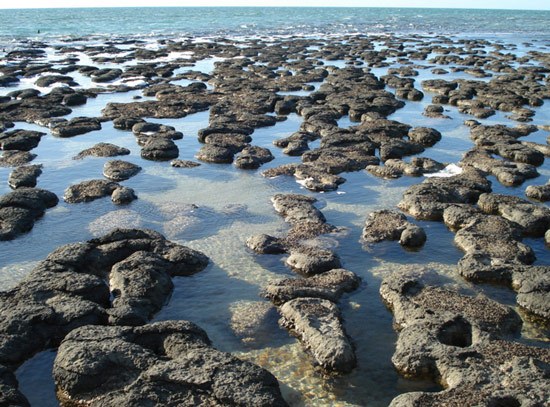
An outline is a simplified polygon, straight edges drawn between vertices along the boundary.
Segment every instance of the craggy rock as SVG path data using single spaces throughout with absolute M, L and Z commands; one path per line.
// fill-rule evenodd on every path
M 490 153 L 499 155 L 505 158 L 518 163 L 523 163 L 538 166 L 544 162 L 544 154 L 537 150 L 527 145 L 521 143 L 518 138 L 526 136 L 532 132 L 538 129 L 534 126 L 527 126 L 512 128 L 502 125 L 486 126 L 476 125 L 471 128 L 471 137 L 477 147 L 482 147 Z
M 90 406 L 118 405 L 122 406 L 141 405 L 189 406 L 204 405 L 249 406 L 288 406 L 281 395 L 277 379 L 267 371 L 249 362 L 243 361 L 229 354 L 213 349 L 206 333 L 193 323 L 185 321 L 165 321 L 138 327 L 107 327 L 87 326 L 76 329 L 69 333 L 60 346 L 54 365 L 53 373 L 61 406 L 70 406 L 76 402 Z
M 431 128 L 423 127 L 417 127 L 410 130 L 408 134 L 410 140 L 423 146 L 431 147 L 441 140 L 441 133 L 435 129 Z
M 257 169 L 262 165 L 268 162 L 273 160 L 274 158 L 269 149 L 264 148 L 256 146 L 248 146 L 250 147 L 245 147 L 237 157 L 235 161 L 235 165 L 239 168 L 246 169 Z
M 69 120 L 57 121 L 53 122 L 50 126 L 52 135 L 63 138 L 76 136 L 101 129 L 101 120 L 94 118 L 81 117 L 77 117 Z
M 127 187 L 118 187 L 112 192 L 111 197 L 112 202 L 118 205 L 127 204 L 138 198 L 136 197 L 134 189 Z
M 286 252 L 284 245 L 281 241 L 281 239 L 271 236 L 264 234 L 253 236 L 247 239 L 246 243 L 249 248 L 255 252 L 261 254 L 281 254 Z
M 539 176 L 535 166 L 529 164 L 515 163 L 494 158 L 487 150 L 477 148 L 469 151 L 464 155 L 460 163 L 462 167 L 469 166 L 473 167 L 485 173 L 494 175 L 501 184 L 509 186 L 521 185 L 525 180 Z
M 516 300 L 518 305 L 539 321 L 541 321 L 547 325 L 550 324 L 550 277 L 548 274 L 548 267 L 541 266 L 518 272 L 513 274 L 512 286 L 518 293 Z
M 63 197 L 66 202 L 73 203 L 89 202 L 112 194 L 114 190 L 121 186 L 115 182 L 99 179 L 95 180 L 84 181 L 78 184 L 73 185 L 66 189 Z
M 429 220 L 442 220 L 444 209 L 452 204 L 459 203 L 476 203 L 480 195 L 483 193 L 491 191 L 491 183 L 476 170 L 466 168 L 461 174 L 449 177 L 432 177 L 425 180 L 420 184 L 413 185 L 404 192 L 403 197 L 398 206 L 402 210 L 418 219 Z
M 201 164 L 196 162 L 185 160 L 176 159 L 171 161 L 171 166 L 177 168 L 192 168 L 200 166 Z
M 427 239 L 423 229 L 407 221 L 406 217 L 402 214 L 398 212 L 390 210 L 379 210 L 369 214 L 363 230 L 362 240 L 367 244 L 376 243 L 386 240 L 399 240 L 404 246 L 419 247 L 423 245 Z
M 523 235 L 528 236 L 540 237 L 544 235 L 547 230 L 550 229 L 550 209 L 544 206 L 536 204 L 520 198 L 512 196 L 497 194 L 482 194 L 479 198 L 478 205 L 481 210 L 488 214 L 497 214 L 508 220 L 519 224 L 522 228 Z
M 12 189 L 16 189 L 22 187 L 28 187 L 32 188 L 36 186 L 37 179 L 42 173 L 42 165 L 29 165 L 27 166 L 20 166 L 15 168 L 10 174 L 8 180 L 8 184 Z
M 291 225 L 291 229 L 285 240 L 285 245 L 289 247 L 296 245 L 300 245 L 301 240 L 313 238 L 319 235 L 334 232 L 336 228 L 334 226 L 327 224 L 324 215 L 313 205 L 317 200 L 314 198 L 303 195 L 295 194 L 277 194 L 271 199 L 275 210 Z
M 183 138 L 183 133 L 176 131 L 173 126 L 162 125 L 157 123 L 153 123 L 144 121 L 140 121 L 133 125 L 131 129 L 137 139 L 138 143 L 143 146 L 152 138 L 156 139 L 161 138 L 172 140 L 178 140 Z
M 362 170 L 368 165 L 378 165 L 379 159 L 373 155 L 375 150 L 366 145 L 355 148 L 349 147 L 326 147 L 309 151 L 302 155 L 302 161 L 305 163 L 311 163 L 313 166 L 330 174 L 338 174 L 344 172 L 349 172 Z
M 444 212 L 443 217 L 446 224 L 457 231 L 454 240 L 456 245 L 466 253 L 471 255 L 479 253 L 483 253 L 490 258 L 498 258 L 506 262 L 513 262 L 521 264 L 530 264 L 535 260 L 535 256 L 531 248 L 521 242 L 522 228 L 516 223 L 495 215 L 486 215 L 466 207 L 454 206 L 447 208 Z
M 342 267 L 339 256 L 331 250 L 327 250 L 315 247 L 302 246 L 289 249 L 289 256 L 286 260 L 286 264 L 293 270 L 304 275 L 309 276 L 321 273 L 333 269 Z
M 25 151 L 12 150 L 8 150 L 3 152 L 0 158 L 0 167 L 11 167 L 24 165 L 36 158 L 36 155 Z
M 336 303 L 344 293 L 353 291 L 359 287 L 361 280 L 355 273 L 344 269 L 333 269 L 309 278 L 291 278 L 268 284 L 263 290 L 262 294 L 277 306 L 296 298 L 307 297 L 325 299 Z
M 70 331 L 84 325 L 102 325 L 113 324 L 132 325 L 143 324 L 159 311 L 171 294 L 172 282 L 170 277 L 188 275 L 201 271 L 208 264 L 208 258 L 201 253 L 168 241 L 161 235 L 153 231 L 125 229 L 116 229 L 105 236 L 82 243 L 68 244 L 53 251 L 30 272 L 18 286 L 0 294 L 2 314 L 0 323 L 3 334 L 0 340 L 0 363 L 13 369 L 39 351 L 57 346 Z M 110 370 L 100 367 L 106 375 Z
M 400 159 L 389 159 L 384 162 L 384 167 L 379 167 L 385 169 L 390 176 L 386 178 L 397 178 L 402 175 L 413 176 L 420 176 L 427 173 L 432 173 L 440 171 L 444 169 L 446 165 L 425 157 L 413 157 L 410 162 L 406 162 Z M 370 166 L 366 169 L 373 174 L 378 175 L 375 167 Z
M 42 137 L 46 135 L 46 133 L 39 132 L 35 131 L 25 130 L 15 130 L 7 132 L 0 134 L 0 149 L 5 150 L 12 150 L 29 151 L 36 147 L 39 143 Z
M 525 191 L 525 195 L 530 198 L 543 202 L 550 201 L 550 183 L 545 185 L 531 185 L 527 187 Z
M 392 361 L 398 371 L 406 376 L 419 377 L 429 377 L 439 381 L 446 389 L 433 393 L 419 392 L 402 394 L 392 401 L 391 406 L 458 405 L 496 405 L 505 401 L 518 405 L 524 402 L 534 405 L 544 405 L 547 395 L 547 379 L 550 350 L 505 340 L 511 334 L 518 334 L 521 328 L 521 319 L 512 310 L 481 295 L 474 297 L 460 294 L 450 289 L 429 285 L 426 281 L 435 280 L 435 276 L 416 272 L 392 275 L 384 280 L 380 289 L 381 296 L 393 311 L 396 326 L 399 331 L 397 346 Z
M 120 160 L 112 160 L 104 163 L 103 174 L 104 176 L 109 179 L 116 182 L 126 180 L 137 174 L 141 169 L 141 167 L 135 164 L 128 162 Z
M 402 177 L 403 173 L 399 168 L 388 166 L 369 165 L 366 168 L 367 171 L 373 175 L 385 179 L 396 179 Z
M 422 114 L 427 117 L 432 118 L 437 118 L 450 119 L 451 117 L 443 113 L 444 111 L 444 107 L 439 104 L 434 104 L 426 106 Z
M 73 78 L 69 76 L 59 75 L 47 75 L 39 78 L 35 81 L 35 85 L 39 87 L 48 87 L 52 85 L 57 83 L 61 83 L 66 84 L 70 86 L 78 86 L 78 83 L 75 82 Z
M 311 298 L 307 297 L 293 299 L 283 304 L 279 309 L 281 316 L 279 323 L 288 329 L 299 338 L 303 345 L 312 355 L 315 363 L 329 371 L 348 372 L 356 366 L 356 359 L 353 347 L 346 334 L 341 322 L 341 315 L 339 309 L 333 302 L 320 298 Z
M 30 404 L 24 395 L 17 389 L 18 385 L 17 380 L 14 373 L 8 369 L 4 366 L 0 365 L 0 405 L 7 406 L 11 406 L 30 407 Z
M 232 163 L 234 158 L 235 153 L 233 149 L 230 148 L 212 144 L 205 144 L 197 154 L 196 158 L 202 161 L 210 163 L 226 163 L 224 164 Z
M 88 156 L 101 157 L 111 157 L 121 155 L 126 155 L 130 154 L 130 150 L 126 148 L 120 147 L 113 144 L 107 143 L 102 143 L 97 144 L 90 148 L 84 150 L 79 153 L 74 159 L 82 159 Z
M 46 209 L 56 206 L 58 202 L 57 196 L 51 192 L 41 189 L 21 187 L 14 191 L 0 197 L 0 240 L 9 240 L 13 239 L 18 235 L 30 231 L 33 227 L 35 221 L 43 215 Z
M 179 149 L 176 145 L 171 139 L 150 137 L 145 143 L 142 148 L 141 153 L 141 157 L 148 160 L 159 161 L 166 161 L 171 160 L 178 157 L 179 153 Z

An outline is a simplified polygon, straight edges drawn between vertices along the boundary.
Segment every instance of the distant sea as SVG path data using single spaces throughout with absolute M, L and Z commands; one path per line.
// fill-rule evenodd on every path
M 227 36 L 318 35 L 391 32 L 400 34 L 407 33 L 477 35 L 484 34 L 492 37 L 507 34 L 528 37 L 550 38 L 550 11 L 442 9 L 402 8 L 293 8 L 271 7 L 184 7 L 180 8 L 86 8 L 64 9 L 22 9 L 0 10 L 0 41 L 4 44 L 10 41 L 32 38 L 73 37 L 97 35 L 144 37 Z

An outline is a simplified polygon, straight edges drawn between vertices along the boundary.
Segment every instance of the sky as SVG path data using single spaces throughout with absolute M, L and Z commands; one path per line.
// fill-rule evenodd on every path
M 199 6 L 307 6 L 320 7 L 324 6 L 355 7 L 426 7 L 449 8 L 473 8 L 550 10 L 550 0 L 441 0 L 437 1 L 431 0 L 340 0 L 336 2 L 332 0 L 276 0 L 276 3 L 272 0 L 202 0 Z M 0 9 L 5 8 L 45 8 L 68 7 L 130 7 L 153 6 L 198 6 L 197 1 L 173 0 L 47 0 L 19 0 L 14 3 L 2 0 L 0 5 Z

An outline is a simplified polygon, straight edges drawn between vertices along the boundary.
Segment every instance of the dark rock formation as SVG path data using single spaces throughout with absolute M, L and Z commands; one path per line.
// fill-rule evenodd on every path
M 27 166 L 20 166 L 15 168 L 10 174 L 8 180 L 8 184 L 12 189 L 16 189 L 22 187 L 28 187 L 32 188 L 36 186 L 37 179 L 42 173 L 42 165 L 29 165 Z
M 138 198 L 136 197 L 135 192 L 132 188 L 121 186 L 123 187 L 118 187 L 112 192 L 111 197 L 112 202 L 118 205 L 127 204 Z
M 281 395 L 277 380 L 267 371 L 253 364 L 212 348 L 207 334 L 197 326 L 188 321 L 165 321 L 139 327 L 107 327 L 85 326 L 70 332 L 60 346 L 53 372 L 61 405 L 69 406 L 77 402 L 92 406 L 117 405 L 126 406 L 137 405 L 195 406 L 207 405 L 283 407 L 287 405 Z
M 0 167 L 12 167 L 24 165 L 36 158 L 36 155 L 26 151 L 12 150 L 8 150 L 3 152 L 0 158 Z
M 121 186 L 115 182 L 99 179 L 97 180 L 92 180 L 84 181 L 78 184 L 73 185 L 66 189 L 63 197 L 66 202 L 73 203 L 89 202 L 98 199 L 111 195 L 115 189 L 119 188 Z
M 481 295 L 474 297 L 464 295 L 450 289 L 430 285 L 424 281 L 433 281 L 437 277 L 419 273 L 392 274 L 384 280 L 380 289 L 381 296 L 392 309 L 399 334 L 396 351 L 392 358 L 392 362 L 399 372 L 407 376 L 418 377 L 430 377 L 441 382 L 446 390 L 433 393 L 419 392 L 402 394 L 392 401 L 391 406 L 458 405 L 462 404 L 497 405 L 504 402 L 519 405 L 524 401 L 534 405 L 544 405 L 547 392 L 546 380 L 550 358 L 550 350 L 505 340 L 511 334 L 517 334 L 521 328 L 521 319 L 512 310 Z
M 483 193 L 491 191 L 491 183 L 476 170 L 466 168 L 461 174 L 448 177 L 434 177 L 424 180 L 421 184 L 413 185 L 404 193 L 401 201 L 398 206 L 402 210 L 418 219 L 431 220 L 442 220 L 443 212 L 449 205 L 456 203 L 476 203 L 480 195 Z
M 77 117 L 69 120 L 61 120 L 53 122 L 50 126 L 52 135 L 63 138 L 70 137 L 83 134 L 101 129 L 101 120 L 94 118 L 81 117 Z
M 34 148 L 38 145 L 42 137 L 46 135 L 45 133 L 35 131 L 23 130 L 15 130 L 7 132 L 0 134 L 0 149 L 5 150 L 12 150 L 29 151 Z
M 525 191 L 525 195 L 530 198 L 538 201 L 545 202 L 550 200 L 550 183 L 543 185 L 531 185 L 527 187 Z
M 481 210 L 488 214 L 497 214 L 521 226 L 523 235 L 539 237 L 543 236 L 550 227 L 550 210 L 547 206 L 538 205 L 529 201 L 513 196 L 497 194 L 482 194 L 479 198 L 478 205 Z
M 103 174 L 104 176 L 109 179 L 116 182 L 126 180 L 137 174 L 141 169 L 141 167 L 135 164 L 128 162 L 120 160 L 112 160 L 104 163 Z
M 14 238 L 19 234 L 27 232 L 32 229 L 35 221 L 43 215 L 46 209 L 56 206 L 58 202 L 57 196 L 51 192 L 40 189 L 21 187 L 14 191 L 0 197 L 0 240 L 10 240 Z
M 485 173 L 494 175 L 502 185 L 513 186 L 522 184 L 525 180 L 539 176 L 535 166 L 529 164 L 519 163 L 515 163 L 494 158 L 486 149 L 476 148 L 467 152 L 461 160 L 461 167 L 469 166 L 473 167 Z
M 361 280 L 357 275 L 350 271 L 343 269 L 333 269 L 326 272 L 307 278 L 291 278 L 272 283 L 264 287 L 262 294 L 276 305 L 280 305 L 293 299 L 303 297 L 322 298 L 336 303 L 340 298 L 344 292 L 349 292 L 353 291 L 359 287 Z
M 57 346 L 66 334 L 76 328 L 84 325 L 129 324 L 143 324 L 164 305 L 172 290 L 171 277 L 192 274 L 202 270 L 209 260 L 201 253 L 165 240 L 161 234 L 151 231 L 117 229 L 106 236 L 83 243 L 69 244 L 56 249 L 44 260 L 16 287 L 0 294 L 2 317 L 0 323 L 3 334 L 0 341 L 0 363 L 10 367 L 16 367 L 37 352 L 47 348 Z
M 176 159 L 171 161 L 171 166 L 177 168 L 192 168 L 200 166 L 200 163 L 199 163 L 192 161 Z
M 243 149 L 237 157 L 235 161 L 235 165 L 239 168 L 246 169 L 257 169 L 262 165 L 268 162 L 273 160 L 274 158 L 269 149 L 264 148 L 256 146 L 248 146 Z
M 426 235 L 423 229 L 409 222 L 404 215 L 398 212 L 390 210 L 379 210 L 369 214 L 363 230 L 362 240 L 367 244 L 376 243 L 385 240 L 398 240 L 403 246 L 410 247 L 420 247 L 426 242 Z
M 121 155 L 126 155 L 130 154 L 130 150 L 108 143 L 98 143 L 92 147 L 84 150 L 79 153 L 74 159 L 80 159 L 84 158 L 88 156 L 101 157 L 111 157 Z
M 319 298 L 304 297 L 293 299 L 283 304 L 279 309 L 281 316 L 280 324 L 288 329 L 301 340 L 304 346 L 313 356 L 315 363 L 329 371 L 348 372 L 356 366 L 356 357 L 353 347 L 344 330 L 341 321 L 341 315 L 339 309 L 333 302 Z

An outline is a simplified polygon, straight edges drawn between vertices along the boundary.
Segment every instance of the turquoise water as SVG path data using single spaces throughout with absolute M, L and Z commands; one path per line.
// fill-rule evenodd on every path
M 121 158 L 140 165 L 144 170 L 123 184 L 135 189 L 139 199 L 124 207 L 115 207 L 108 198 L 84 204 L 60 203 L 36 223 L 32 231 L 9 242 L 0 242 L 0 290 L 15 286 L 43 257 L 60 245 L 85 240 L 103 234 L 114 226 L 154 228 L 170 239 L 204 252 L 213 260 L 206 270 L 188 278 L 176 278 L 174 296 L 155 319 L 189 319 L 205 329 L 217 347 L 266 367 L 276 375 L 291 406 L 385 406 L 400 392 L 438 389 L 432 382 L 404 379 L 395 372 L 391 363 L 396 335 L 392 326 L 392 315 L 381 302 L 378 291 L 382 277 L 407 268 L 431 268 L 454 279 L 463 288 L 480 291 L 514 306 L 514 292 L 504 287 L 471 286 L 455 276 L 455 266 L 463 253 L 453 245 L 453 234 L 441 222 L 416 222 L 427 230 L 427 244 L 421 251 L 405 251 L 397 242 L 385 242 L 365 251 L 360 241 L 361 229 L 369 212 L 384 208 L 395 208 L 406 188 L 423 179 L 406 177 L 391 181 L 379 179 L 364 171 L 342 174 L 348 180 L 337 191 L 318 195 L 303 189 L 292 177 L 263 178 L 260 171 L 300 159 L 287 156 L 271 143 L 298 130 L 302 118 L 292 113 L 285 122 L 253 132 L 253 144 L 269 148 L 276 158 L 257 171 L 242 171 L 231 165 L 204 164 L 194 169 L 173 169 L 168 163 L 143 160 L 133 134 L 114 129 L 111 122 L 103 123 L 102 130 L 69 139 L 54 138 L 47 129 L 26 123 L 16 123 L 17 127 L 48 132 L 34 152 L 45 169 L 37 184 L 61 197 L 66 187 L 83 180 L 102 177 L 103 164 L 109 159 L 91 157 L 77 161 L 71 159 L 80 151 L 99 142 L 110 142 L 130 149 L 131 154 Z M 410 33 L 455 33 L 454 38 L 480 38 L 515 44 L 505 51 L 524 55 L 530 51 L 548 52 L 550 12 L 472 10 L 397 9 L 172 8 L 149 9 L 130 9 L 6 10 L 0 11 L 0 42 L 7 49 L 23 46 L 29 39 L 45 40 L 48 61 L 65 58 L 56 52 L 54 45 L 104 44 L 106 40 L 136 37 L 146 40 L 145 46 L 156 48 L 158 39 L 224 35 L 246 45 L 246 37 L 290 35 L 328 36 L 355 33 L 398 31 L 403 39 Z M 288 227 L 272 208 L 270 198 L 277 193 L 302 193 L 315 196 L 329 223 L 347 228 L 345 234 L 324 237 L 324 244 L 336 248 L 346 268 L 360 275 L 364 282 L 358 290 L 345 296 L 340 302 L 347 330 L 356 345 L 359 365 L 351 374 L 329 378 L 312 367 L 310 358 L 297 341 L 277 325 L 277 315 L 274 310 L 258 316 L 253 342 L 243 341 L 236 324 L 238 314 L 254 315 L 269 305 L 258 293 L 269 281 L 293 275 L 284 265 L 284 256 L 257 256 L 245 247 L 247 237 L 260 233 L 283 235 Z M 464 120 L 472 118 L 447 105 L 449 119 L 428 119 L 421 114 L 433 95 L 428 93 L 421 102 L 409 102 L 389 118 L 416 126 L 437 127 L 444 139 L 421 155 L 455 164 L 472 144 Z M 57 406 L 50 372 L 56 352 L 46 351 L 29 360 L 16 372 L 23 391 L 35 406 Z M 180 119 L 150 120 L 173 126 L 185 135 L 177 142 L 181 159 L 193 160 L 201 146 L 196 137 L 198 130 L 208 126 L 209 112 L 202 112 Z M 128 102 L 143 92 L 138 90 L 125 93 L 103 94 L 74 109 L 68 117 L 98 115 L 109 101 Z M 537 168 L 542 175 L 516 188 L 503 187 L 491 176 L 495 192 L 524 196 L 525 186 L 547 183 L 550 175 L 550 161 Z M 537 264 L 550 265 L 550 253 L 540 238 L 527 240 L 537 254 Z M 192 69 L 211 74 L 215 58 L 206 58 L 192 67 L 180 67 L 178 73 Z M 532 124 L 550 124 L 548 104 L 537 108 Z M 8 193 L 9 168 L 0 168 L 0 194 Z M 488 124 L 517 125 L 500 113 L 481 122 Z M 24 78 L 17 87 L 0 88 L 0 95 L 21 88 L 33 87 L 35 78 Z M 549 132 L 540 130 L 524 139 L 544 143 Z M 74 52 L 83 65 L 111 66 L 93 63 L 83 52 Z M 541 337 L 538 330 L 526 323 L 525 338 Z M 415 80 L 418 89 L 422 80 L 435 77 L 425 68 Z M 84 88 L 95 86 L 85 76 L 74 77 Z M 388 68 L 400 66 L 392 61 L 391 67 L 372 69 L 376 76 L 386 75 Z M 471 77 L 459 72 L 443 76 L 447 80 Z M 343 68 L 345 60 L 321 62 Z M 344 128 L 352 124 L 345 115 L 338 123 Z M 171 222 L 177 214 L 180 223 Z
M 401 8 L 335 8 L 225 7 L 184 7 L 180 8 L 100 8 L 0 10 L 0 39 L 7 40 L 29 36 L 40 38 L 55 36 L 111 35 L 158 36 L 189 35 L 194 36 L 209 35 L 264 35 L 364 33 L 377 32 L 460 34 L 474 33 L 497 34 L 535 34 L 549 36 L 550 11 L 490 10 Z

